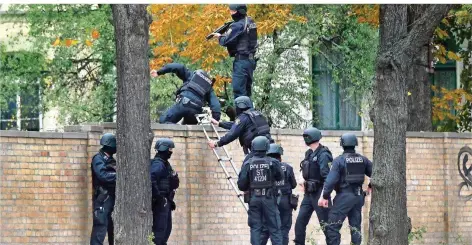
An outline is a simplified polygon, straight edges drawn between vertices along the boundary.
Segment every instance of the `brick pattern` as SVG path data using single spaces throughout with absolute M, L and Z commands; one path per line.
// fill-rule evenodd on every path
M 0 142 L 1 146 L 0 193 L 0 244 L 23 244 L 32 243 L 55 244 L 82 244 L 87 235 L 84 233 L 87 220 L 87 183 L 86 179 L 87 169 L 86 140 L 76 139 L 58 139 L 1 137 Z
M 104 132 L 115 132 L 114 125 L 108 125 L 72 127 L 81 133 L 50 134 L 46 133 L 24 134 L 2 133 L 0 140 L 0 215 L 0 244 L 27 244 L 31 243 L 54 244 L 88 244 L 92 225 L 91 204 L 91 175 L 90 164 L 91 158 L 99 149 L 99 139 Z M 247 216 L 212 152 L 207 148 L 205 135 L 194 127 L 177 126 L 173 129 L 163 125 L 153 125 L 155 139 L 169 136 L 177 144 L 171 162 L 181 178 L 181 184 L 176 196 L 177 209 L 174 213 L 173 229 L 169 244 L 249 244 L 249 228 L 247 224 Z M 417 242 L 412 244 L 447 244 L 456 245 L 471 244 L 472 209 L 469 202 L 458 198 L 458 186 L 462 181 L 457 168 L 457 154 L 464 145 L 472 146 L 472 136 L 450 138 L 442 134 L 430 136 L 416 133 L 407 138 L 407 173 L 408 211 L 414 227 L 425 227 L 424 243 Z M 300 182 L 299 165 L 307 148 L 297 130 L 276 130 L 273 135 L 276 141 L 284 147 L 283 161 L 292 165 Z M 330 149 L 335 157 L 340 155 L 339 136 L 343 132 L 324 132 L 322 143 Z M 306 234 L 317 244 L 325 244 L 324 237 L 318 225 L 316 214 L 313 214 Z M 372 159 L 374 139 L 372 135 L 359 133 L 359 152 Z M 239 171 L 244 156 L 238 143 L 234 142 L 227 147 Z M 371 197 L 367 197 L 363 212 L 363 237 L 368 235 L 368 214 Z M 349 244 L 350 237 L 347 220 L 342 229 L 342 244 Z M 290 239 L 294 238 L 294 227 L 298 211 L 293 213 L 293 222 Z M 228 162 L 226 166 L 232 176 L 237 177 Z M 303 196 L 302 189 L 298 188 L 294 192 Z M 155 155 L 152 149 L 150 159 Z

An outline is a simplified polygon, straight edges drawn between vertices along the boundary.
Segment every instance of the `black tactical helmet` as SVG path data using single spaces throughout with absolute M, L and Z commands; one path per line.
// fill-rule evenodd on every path
M 250 98 L 246 96 L 239 96 L 241 97 L 236 98 L 234 102 L 237 108 L 244 109 L 249 108 L 253 108 L 253 106 L 252 102 Z
M 354 134 L 350 133 L 346 133 L 341 136 L 340 145 L 344 147 L 350 147 L 348 146 L 354 147 L 358 145 L 357 137 Z
M 245 4 L 229 4 L 229 9 L 234 11 L 238 11 L 240 14 L 245 15 L 247 12 L 247 5 Z
M 310 128 L 305 129 L 303 133 L 303 137 L 306 144 L 309 145 L 315 142 L 320 140 L 322 138 L 321 131 L 314 127 L 310 127 Z
M 167 151 L 171 148 L 175 148 L 175 144 L 174 143 L 171 139 L 167 138 L 161 138 L 156 141 L 155 148 L 158 151 Z
M 112 148 L 116 148 L 116 138 L 113 134 L 109 133 L 105 133 L 100 140 L 100 145 L 105 146 Z
M 271 143 L 273 144 L 270 144 L 270 147 L 267 153 L 268 154 L 274 154 L 283 155 L 283 148 L 279 145 L 275 143 Z
M 254 151 L 260 151 L 264 152 L 268 151 L 270 147 L 270 143 L 268 138 L 264 136 L 256 136 L 252 141 L 251 146 L 251 150 Z

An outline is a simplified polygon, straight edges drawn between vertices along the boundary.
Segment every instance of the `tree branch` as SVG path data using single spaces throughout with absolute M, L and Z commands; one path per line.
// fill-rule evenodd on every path
M 449 4 L 432 4 L 423 12 L 422 16 L 413 23 L 412 22 L 411 30 L 405 38 L 401 39 L 401 41 L 394 45 L 391 50 L 399 51 L 409 55 L 415 54 L 421 47 L 428 44 L 433 33 L 435 29 L 440 23 L 442 19 L 446 16 L 449 11 L 455 5 Z

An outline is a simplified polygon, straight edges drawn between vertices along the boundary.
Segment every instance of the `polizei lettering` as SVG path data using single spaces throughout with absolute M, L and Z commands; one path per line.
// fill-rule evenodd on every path
M 346 163 L 363 163 L 363 158 L 361 157 L 350 157 L 346 158 Z
M 269 169 L 270 167 L 270 165 L 268 164 L 254 164 L 250 165 L 250 170 L 255 169 Z
M 212 81 L 207 77 L 200 72 L 198 72 L 195 74 L 199 76 L 199 77 L 203 79 L 210 84 L 212 84 Z

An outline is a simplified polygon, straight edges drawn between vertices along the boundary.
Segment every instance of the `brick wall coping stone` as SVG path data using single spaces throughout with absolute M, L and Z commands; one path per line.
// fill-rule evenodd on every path
M 441 132 L 407 132 L 407 137 L 418 138 L 464 138 L 468 139 L 472 138 L 472 133 Z M 196 125 L 163 124 L 155 123 L 151 123 L 151 129 L 156 130 L 183 131 L 202 131 L 201 127 Z M 374 137 L 374 131 L 356 131 L 334 130 L 322 130 L 324 136 L 340 136 L 345 133 L 348 132 L 354 133 L 357 136 L 363 136 Z M 303 131 L 302 129 L 271 129 L 271 133 L 275 135 L 302 135 Z M 116 129 L 116 123 L 107 122 L 105 123 L 85 123 L 82 125 L 95 126 L 100 126 L 106 129 Z M 227 130 L 217 127 L 218 131 L 227 131 Z M 212 129 L 207 125 L 208 130 Z

